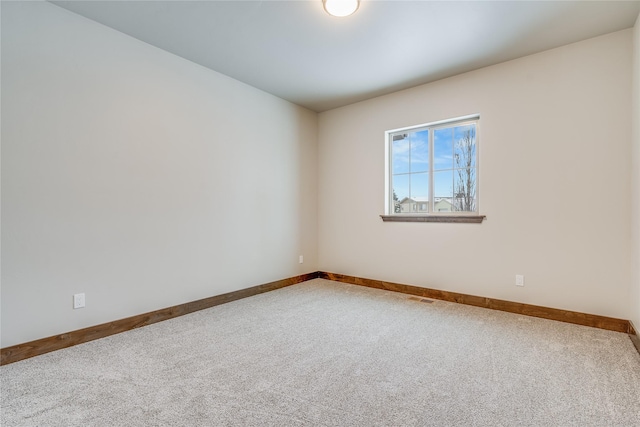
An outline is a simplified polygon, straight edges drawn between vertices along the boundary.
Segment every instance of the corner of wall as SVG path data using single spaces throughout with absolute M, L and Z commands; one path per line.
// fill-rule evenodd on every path
M 632 321 L 636 326 L 640 326 L 640 13 L 634 26 L 633 37 L 632 90 L 632 112 L 631 116 L 632 136 L 632 181 L 631 185 L 632 191 L 632 257 L 631 264 L 632 268 L 631 299 L 632 303 L 631 310 Z

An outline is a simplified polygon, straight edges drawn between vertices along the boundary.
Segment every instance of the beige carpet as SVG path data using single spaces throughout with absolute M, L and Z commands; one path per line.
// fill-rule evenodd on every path
M 417 302 L 404 295 L 318 279 L 224 305 L 172 320 L 2 367 L 0 371 L 1 411 L 1 426 L 606 426 L 640 426 L 640 358 L 627 335 L 623 334 L 438 301 L 431 303 Z

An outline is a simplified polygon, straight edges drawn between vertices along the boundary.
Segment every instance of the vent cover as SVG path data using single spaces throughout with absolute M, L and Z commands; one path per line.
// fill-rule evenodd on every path
M 414 296 L 407 299 L 410 299 L 408 300 L 416 301 L 424 303 L 433 303 L 434 301 L 434 300 L 423 298 Z

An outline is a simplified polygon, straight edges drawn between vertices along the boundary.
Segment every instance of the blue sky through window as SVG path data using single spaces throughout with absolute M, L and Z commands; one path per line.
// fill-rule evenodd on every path
M 434 170 L 451 169 L 453 168 L 453 148 L 454 144 L 453 133 L 453 128 L 448 128 L 444 129 L 438 129 L 434 131 Z

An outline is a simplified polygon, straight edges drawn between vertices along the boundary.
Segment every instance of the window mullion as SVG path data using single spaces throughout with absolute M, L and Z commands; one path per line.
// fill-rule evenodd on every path
M 452 183 L 451 181 L 452 187 L 452 211 L 456 211 L 456 203 L 457 198 L 455 182 L 456 182 L 455 176 L 457 171 L 456 168 L 456 161 L 455 157 L 456 151 L 455 130 L 455 126 L 451 128 L 452 138 L 452 154 L 451 152 L 452 160 Z
M 434 147 L 434 140 L 433 136 L 434 132 L 433 129 L 429 129 L 428 134 L 428 151 L 429 157 L 428 178 L 429 182 L 428 197 L 428 212 L 433 213 L 435 208 L 434 195 L 434 172 L 433 174 L 434 166 L 434 161 L 433 157 Z
M 407 136 L 409 147 L 409 160 L 408 164 L 409 172 L 408 177 L 409 175 L 409 193 L 408 197 L 412 199 L 413 198 L 412 189 L 412 165 L 411 161 L 412 155 L 412 142 L 411 144 L 412 139 L 411 137 L 412 133 L 408 133 Z

